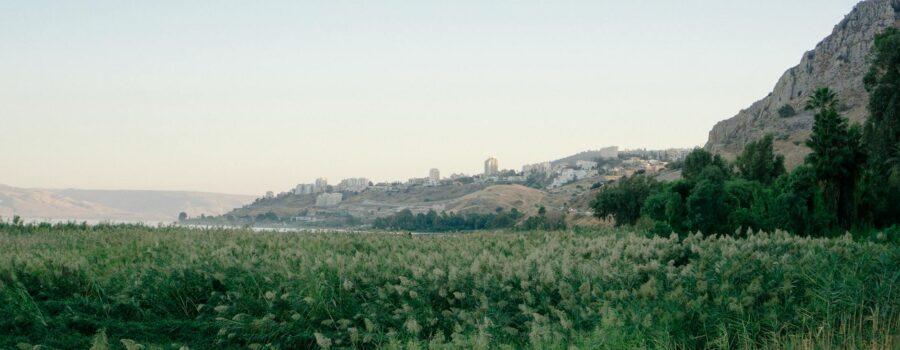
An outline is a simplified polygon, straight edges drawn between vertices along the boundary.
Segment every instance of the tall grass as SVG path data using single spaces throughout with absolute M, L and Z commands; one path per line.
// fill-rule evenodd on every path
M 381 234 L 256 233 L 244 230 L 193 230 L 171 227 L 0 224 L 0 316 L 0 348 L 37 345 L 61 349 L 86 349 L 101 343 L 111 349 L 142 345 L 163 348 L 217 349 L 370 348 L 772 348 L 798 349 L 839 347 L 897 348 L 900 311 L 900 246 L 866 241 L 800 238 L 782 232 L 754 234 L 740 239 L 725 237 L 652 237 L 619 230 L 571 232 L 489 232 L 460 235 L 408 236 Z

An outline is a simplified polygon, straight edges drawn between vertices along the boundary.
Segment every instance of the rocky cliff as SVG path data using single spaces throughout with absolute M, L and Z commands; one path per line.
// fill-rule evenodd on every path
M 777 82 L 772 92 L 731 118 L 717 123 L 710 132 L 705 148 L 733 159 L 743 148 L 745 144 L 770 133 L 776 136 L 775 148 L 785 156 L 787 165 L 791 168 L 801 163 L 809 151 L 803 144 L 809 135 L 813 122 L 812 114 L 802 110 L 809 94 L 818 87 L 827 86 L 836 92 L 841 103 L 840 110 L 852 123 L 865 120 L 867 97 L 862 81 L 867 69 L 867 56 L 876 34 L 891 26 L 900 26 L 900 0 L 867 0 L 859 3 L 834 29 L 832 33 L 804 55 L 798 65 L 787 70 Z M 787 112 L 791 109 L 797 112 L 794 116 Z

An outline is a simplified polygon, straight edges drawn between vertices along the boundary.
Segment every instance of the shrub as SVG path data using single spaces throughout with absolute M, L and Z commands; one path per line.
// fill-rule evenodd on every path
M 784 105 L 778 109 L 778 113 L 781 118 L 789 118 L 795 116 L 797 113 L 795 109 L 791 106 L 787 104 Z

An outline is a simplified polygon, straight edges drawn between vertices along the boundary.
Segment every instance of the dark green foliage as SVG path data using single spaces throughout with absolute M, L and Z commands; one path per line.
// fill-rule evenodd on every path
M 508 212 L 498 207 L 494 213 L 483 214 L 473 213 L 464 214 L 443 212 L 439 214 L 432 209 L 425 213 L 413 214 L 410 210 L 406 209 L 390 216 L 376 219 L 373 224 L 374 228 L 381 229 L 404 230 L 424 232 L 441 232 L 509 228 L 514 227 L 522 215 L 515 207 Z
M 772 196 L 771 189 L 767 186 L 758 182 L 741 179 L 733 179 L 725 183 L 725 189 L 729 202 L 733 204 L 733 210 L 728 217 L 728 228 L 734 231 L 740 229 L 753 231 L 757 231 L 761 230 L 768 231 L 773 229 L 770 218 Z
M 813 169 L 822 187 L 826 210 L 831 211 L 838 219 L 838 223 L 842 228 L 849 229 L 856 219 L 856 197 L 855 193 L 857 182 L 865 156 L 861 144 L 861 133 L 859 127 L 849 127 L 846 119 L 836 111 L 837 100 L 833 92 L 827 88 L 820 88 L 815 91 L 807 105 L 807 109 L 816 110 L 815 121 L 810 137 L 805 143 L 813 152 L 807 156 L 806 162 Z
M 780 177 L 773 187 L 773 200 L 771 209 L 768 215 L 774 227 L 787 230 L 796 234 L 807 236 L 827 236 L 836 220 L 832 212 L 825 210 L 822 194 L 814 171 L 810 166 L 804 165 L 798 167 L 788 175 Z
M 828 110 L 837 110 L 838 102 L 836 94 L 833 91 L 826 87 L 820 87 L 815 90 L 807 102 L 804 108 L 807 110 L 813 111 L 817 113 Z
M 260 213 L 256 215 L 255 220 L 256 221 L 261 222 L 265 221 L 274 222 L 279 221 L 279 217 L 273 212 L 269 211 L 265 213 Z
M 733 199 L 729 197 L 725 191 L 724 181 L 720 178 L 714 178 L 708 179 L 704 179 L 698 182 L 692 190 L 685 203 L 686 213 L 686 221 L 691 228 L 706 234 L 719 233 L 730 233 L 731 229 L 728 225 L 728 218 L 734 207 Z
M 875 163 L 883 163 L 892 157 L 896 156 L 897 146 L 900 141 L 900 70 L 900 28 L 889 28 L 877 36 L 871 54 L 871 66 L 864 80 L 864 84 L 870 96 L 868 108 L 870 113 L 865 129 L 865 141 L 870 155 Z
M 824 236 L 831 234 L 836 223 L 836 213 L 826 210 L 817 174 L 811 166 L 800 166 L 791 174 L 784 174 L 783 159 L 774 153 L 770 136 L 748 145 L 737 160 L 738 178 L 732 177 L 727 164 L 704 151 L 695 151 L 687 167 L 694 168 L 690 176 L 667 185 L 660 191 L 647 199 L 642 208 L 642 214 L 658 223 L 653 230 L 665 234 L 667 229 L 683 235 L 692 232 L 702 232 L 706 234 L 731 234 L 757 230 L 784 229 L 801 235 Z M 830 104 L 827 94 L 819 94 L 825 96 L 825 104 Z M 706 164 L 698 172 L 697 167 Z
M 808 166 L 800 166 L 791 173 L 782 175 L 771 185 L 740 178 L 731 178 L 718 167 L 710 166 L 702 172 L 696 181 L 680 180 L 667 185 L 659 192 L 649 197 L 644 204 L 642 214 L 662 224 L 665 228 L 683 235 L 692 232 L 702 232 L 706 234 L 732 234 L 738 231 L 783 229 L 803 236 L 828 236 L 839 231 L 833 229 L 836 223 L 835 214 L 825 209 L 822 193 L 814 170 Z M 666 234 L 665 230 L 655 230 Z
M 772 135 L 767 135 L 761 139 L 747 144 L 744 149 L 743 153 L 736 158 L 735 165 L 739 174 L 742 178 L 753 181 L 757 181 L 766 184 L 770 184 L 779 176 L 785 172 L 784 161 L 784 157 L 775 153 L 773 147 L 773 139 Z
M 663 190 L 649 197 L 642 208 L 642 214 L 660 223 L 664 223 L 665 230 L 653 229 L 666 235 L 671 232 L 676 232 L 682 234 L 689 232 L 691 228 L 690 224 L 687 220 L 687 215 L 685 202 L 694 186 L 692 182 L 681 180 L 668 186 Z
M 652 177 L 635 175 L 630 177 L 623 178 L 614 184 L 606 186 L 598 194 L 591 205 L 595 216 L 601 219 L 611 216 L 615 219 L 616 225 L 632 225 L 636 222 L 640 215 L 643 204 L 646 199 L 661 188 L 661 184 Z
M 564 216 L 559 214 L 552 215 L 548 215 L 546 208 L 542 206 L 538 211 L 538 215 L 529 217 L 520 224 L 516 229 L 527 230 L 543 230 L 547 231 L 558 230 L 563 230 L 567 228 Z
M 781 118 L 787 118 L 795 116 L 797 114 L 796 110 L 791 106 L 786 104 L 784 105 L 778 109 L 778 113 Z
M 882 227 L 900 223 L 900 182 L 900 72 L 897 67 L 900 67 L 900 29 L 890 28 L 876 36 L 871 55 L 871 67 L 863 81 L 869 94 L 869 102 L 868 106 L 869 116 L 864 127 L 863 138 L 868 158 L 860 189 L 862 199 L 860 210 L 866 222 L 877 227 Z
M 730 169 L 724 160 L 718 155 L 714 155 L 708 151 L 700 148 L 697 148 L 687 155 L 682 165 L 682 177 L 689 180 L 696 180 L 707 167 L 713 166 L 721 169 L 723 173 L 730 173 Z

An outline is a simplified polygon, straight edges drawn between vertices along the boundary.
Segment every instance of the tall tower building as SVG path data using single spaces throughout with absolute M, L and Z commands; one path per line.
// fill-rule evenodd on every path
M 323 178 L 317 178 L 315 182 L 316 192 L 325 192 L 328 185 L 327 182 L 327 178 L 321 177 Z
M 439 169 L 435 168 L 431 168 L 429 172 L 429 180 L 432 184 L 436 184 L 440 182 L 440 174 Z
M 493 176 L 498 174 L 498 161 L 496 158 L 490 157 L 484 162 L 484 175 L 487 176 Z

